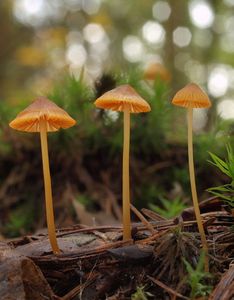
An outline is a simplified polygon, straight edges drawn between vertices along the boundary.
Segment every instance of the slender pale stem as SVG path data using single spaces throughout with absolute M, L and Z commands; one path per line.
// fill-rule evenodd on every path
M 207 253 L 208 253 L 208 247 L 204 230 L 201 217 L 198 200 L 196 187 L 195 176 L 194 168 L 193 149 L 193 108 L 188 108 L 188 152 L 189 168 L 190 180 L 192 196 L 193 204 L 196 218 L 197 222 L 198 228 L 201 238 L 202 247 L 206 254 L 205 257 L 205 271 L 209 272 L 209 265 Z
M 44 184 L 45 191 L 46 211 L 47 224 L 48 230 L 48 234 L 52 249 L 54 254 L 59 254 L 60 252 L 57 242 L 55 230 L 54 216 L 53 209 L 53 201 L 52 197 L 51 180 L 49 162 L 48 151 L 47 134 L 46 121 L 41 119 L 40 124 L 40 134 L 41 144 L 42 160 L 43 164 Z
M 122 190 L 123 212 L 123 240 L 131 239 L 131 229 L 130 208 L 130 189 L 129 184 L 130 186 L 129 179 L 129 162 L 130 140 L 130 112 L 127 110 L 128 111 L 124 111 L 124 134 L 123 155 L 123 175 Z

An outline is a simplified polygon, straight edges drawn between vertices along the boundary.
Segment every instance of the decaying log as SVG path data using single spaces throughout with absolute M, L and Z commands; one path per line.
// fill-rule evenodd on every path
M 153 295 L 159 300 L 165 299 L 165 294 L 186 299 L 189 294 L 189 289 L 182 286 L 178 293 L 176 288 L 186 275 L 183 259 L 184 257 L 195 267 L 199 258 L 200 248 L 200 241 L 195 220 L 177 218 L 170 220 L 166 220 L 149 211 L 143 210 L 144 216 L 138 213 L 141 223 L 132 223 L 132 240 L 122 241 L 122 226 L 103 226 L 89 227 L 78 225 L 62 229 L 57 234 L 58 243 L 61 251 L 61 255 L 53 255 L 47 235 L 42 234 L 24 237 L 7 243 L 0 242 L 0 300 L 67 300 L 78 299 L 87 300 L 116 299 L 120 300 L 129 298 L 138 286 L 146 286 Z M 212 271 L 220 274 L 227 269 L 233 255 L 233 247 L 234 234 L 231 227 L 234 223 L 233 217 L 226 211 L 203 212 L 203 221 L 207 232 L 210 254 L 213 260 Z M 223 275 L 220 282 L 208 300 L 232 300 L 234 293 L 234 267 L 233 266 Z M 144 218 L 148 217 L 149 221 Z
M 233 300 L 234 298 L 234 265 L 232 265 L 229 269 L 229 270 L 224 273 L 220 281 L 214 290 L 209 299 L 210 300 Z
M 0 246 L 1 251 L 0 258 L 0 299 L 3 300 L 43 300 L 41 299 L 55 300 L 55 299 L 59 300 L 59 298 L 55 296 L 50 287 L 48 283 L 44 277 L 40 269 L 34 264 L 32 260 L 22 255 L 19 255 L 16 251 L 5 244 L 1 243 Z

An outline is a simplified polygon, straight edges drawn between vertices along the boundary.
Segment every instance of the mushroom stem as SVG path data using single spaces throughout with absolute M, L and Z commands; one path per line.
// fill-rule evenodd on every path
M 123 184 L 122 190 L 123 212 L 123 240 L 131 239 L 131 229 L 130 208 L 130 200 L 129 179 L 129 161 L 130 139 L 130 114 L 129 110 L 125 110 L 124 113 L 124 134 L 123 155 L 123 179 L 122 186 Z
M 42 160 L 43 166 L 44 184 L 45 192 L 46 210 L 47 224 L 48 230 L 48 234 L 52 249 L 54 254 L 59 254 L 60 250 L 58 246 L 55 231 L 55 225 L 54 221 L 53 204 L 52 195 L 51 184 L 51 180 L 49 162 L 48 152 L 47 133 L 47 125 L 45 120 L 40 120 L 40 134 L 41 144 Z
M 209 270 L 209 263 L 207 254 L 208 252 L 208 247 L 204 230 L 201 217 L 198 201 L 196 186 L 195 179 L 194 165 L 193 152 L 193 138 L 192 134 L 193 130 L 193 108 L 189 107 L 191 108 L 188 108 L 188 152 L 189 168 L 190 180 L 192 196 L 194 209 L 197 222 L 198 228 L 201 238 L 202 247 L 206 255 L 205 256 L 205 271 L 208 272 Z

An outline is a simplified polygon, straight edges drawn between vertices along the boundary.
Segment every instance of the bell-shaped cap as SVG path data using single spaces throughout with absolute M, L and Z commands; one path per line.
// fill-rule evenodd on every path
M 48 132 L 56 131 L 62 128 L 67 128 L 71 127 L 75 125 L 76 121 L 68 115 L 68 113 L 56 105 L 56 104 L 44 97 L 38 97 L 34 102 L 16 116 L 16 118 L 8 125 L 13 128 L 20 131 L 33 132 L 40 132 L 40 121 L 45 119 L 46 123 Z
M 166 67 L 159 63 L 151 63 L 145 71 L 144 74 L 144 78 L 148 80 L 154 80 L 158 78 L 159 78 L 163 81 L 169 82 L 171 80 L 171 76 L 170 72 L 166 69 Z
M 151 110 L 150 106 L 133 88 L 129 85 L 122 85 L 105 93 L 95 101 L 95 104 L 98 108 L 114 110 L 115 111 L 127 111 L 127 110 L 131 113 L 135 113 L 148 112 Z
M 199 86 L 194 83 L 190 83 L 183 88 L 177 92 L 172 101 L 174 105 L 180 106 L 188 108 L 207 108 L 211 106 L 211 104 L 210 100 L 208 96 Z

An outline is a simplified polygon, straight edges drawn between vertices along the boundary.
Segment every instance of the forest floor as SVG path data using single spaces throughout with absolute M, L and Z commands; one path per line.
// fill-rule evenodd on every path
M 219 199 L 211 198 L 201 203 L 201 210 L 209 248 L 209 273 L 204 272 L 201 257 L 201 246 L 194 215 L 193 208 L 187 208 L 176 218 L 168 220 L 147 209 L 142 209 L 140 213 L 132 206 L 133 211 L 141 221 L 132 225 L 132 240 L 122 241 L 122 227 L 118 225 L 89 227 L 81 225 L 61 229 L 57 231 L 58 242 L 61 252 L 60 256 L 52 254 L 47 234 L 31 235 L 0 243 L 0 300 L 38 300 L 42 299 L 65 300 L 79 299 L 86 300 L 109 299 L 107 300 L 188 299 L 230 300 L 234 298 L 234 233 L 233 229 L 234 218 Z

